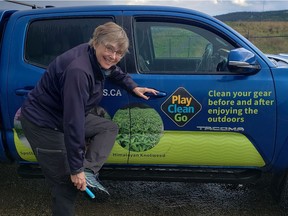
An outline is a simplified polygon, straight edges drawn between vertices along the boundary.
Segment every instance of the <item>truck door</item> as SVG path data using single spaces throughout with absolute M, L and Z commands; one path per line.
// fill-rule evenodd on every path
M 7 21 L 11 15 L 15 11 L 1 11 L 0 14 L 0 50 L 1 50 L 3 42 L 3 38 L 5 31 L 5 29 Z M 8 160 L 6 153 L 7 149 L 7 147 L 6 143 L 3 142 L 2 137 L 3 137 L 2 134 L 4 130 L 3 123 L 3 117 L 4 117 L 2 112 L 0 110 L 1 115 L 0 122 L 1 126 L 0 135 L 1 139 L 0 140 L 0 162 L 7 162 Z M 3 104 L 3 100 L 1 99 L 0 103 Z M 3 52 L 1 52 L 1 56 L 3 56 Z M 1 64 L 3 64 L 2 61 Z M 2 111 L 2 106 L 1 109 Z
M 131 96 L 129 106 L 124 107 L 115 114 L 115 119 L 125 119 L 124 110 L 129 110 L 129 116 L 131 123 L 128 129 L 125 124 L 120 130 L 131 130 L 130 141 L 128 142 L 126 137 L 120 134 L 117 141 L 129 153 L 129 164 L 179 166 L 262 167 L 270 163 L 273 156 L 275 132 L 276 113 L 274 88 L 270 70 L 262 60 L 258 59 L 261 69 L 257 74 L 237 74 L 229 72 L 226 66 L 227 57 L 231 49 L 242 47 L 252 50 L 233 33 L 217 23 L 197 15 L 183 15 L 160 12 L 153 16 L 153 12 L 146 16 L 144 12 L 127 12 L 127 16 L 134 16 L 133 23 L 126 26 L 131 32 L 132 44 L 134 51 L 128 60 L 128 70 L 139 85 L 155 88 L 162 93 L 156 97 L 152 97 L 147 101 Z
M 27 11 L 15 14 L 13 18 L 7 26 L 7 29 L 9 37 L 4 38 L 3 52 L 7 53 L 4 69 L 8 72 L 2 78 L 4 85 L 0 87 L 6 91 L 1 92 L 1 100 L 6 104 L 2 108 L 4 118 L 5 134 L 10 149 L 15 159 L 23 161 L 36 161 L 35 157 L 31 149 L 29 144 L 23 134 L 18 118 L 19 114 L 19 110 L 28 92 L 33 88 L 44 72 L 49 63 L 58 55 L 79 44 L 88 42 L 92 36 L 94 29 L 99 25 L 111 21 L 116 22 L 121 13 L 102 10 L 99 13 L 92 10 L 74 8 L 76 11 L 71 10 L 49 9 L 49 13 L 43 13 L 43 10 L 39 10 Z M 128 99 L 127 92 L 108 85 L 105 90 L 104 101 L 109 100 L 113 97 L 119 99 L 119 106 L 122 103 L 128 104 Z M 112 107 L 109 103 L 109 107 L 103 107 L 108 118 L 113 109 L 117 109 L 117 105 Z M 123 157 L 116 161 L 109 161 L 112 163 L 127 163 L 127 158 Z

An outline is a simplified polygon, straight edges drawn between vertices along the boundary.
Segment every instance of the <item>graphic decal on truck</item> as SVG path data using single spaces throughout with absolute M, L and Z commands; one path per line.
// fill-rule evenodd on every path
M 265 166 L 265 162 L 260 154 L 248 138 L 244 134 L 232 132 L 192 131 L 164 131 L 163 135 L 157 145 L 152 149 L 148 150 L 144 153 L 139 152 L 137 153 L 127 151 L 126 153 L 130 154 L 129 163 L 140 164 L 168 164 L 206 166 L 226 166 L 249 167 L 261 167 Z M 112 160 L 113 158 L 120 157 L 120 154 L 111 154 L 109 159 Z
M 125 149 L 135 152 L 143 152 L 153 148 L 157 145 L 162 135 L 164 126 L 161 118 L 157 111 L 145 104 L 131 104 L 124 108 L 118 110 L 113 117 L 113 121 L 117 123 L 119 128 L 119 132 L 117 136 L 116 141 Z
M 208 90 L 208 96 L 207 108 L 208 117 L 207 121 L 210 123 L 244 123 L 247 117 L 254 116 L 259 114 L 261 108 L 274 105 L 274 100 L 273 96 L 272 91 L 226 91 Z
M 36 161 L 36 158 L 32 150 L 30 145 L 23 132 L 20 120 L 19 119 L 21 111 L 21 109 L 18 109 L 15 115 L 14 120 L 14 126 L 13 130 L 14 140 L 15 146 L 18 154 L 23 160 L 30 161 Z
M 162 111 L 177 125 L 181 127 L 185 126 L 201 109 L 202 107 L 200 103 L 184 88 L 183 87 L 179 87 L 161 106 Z

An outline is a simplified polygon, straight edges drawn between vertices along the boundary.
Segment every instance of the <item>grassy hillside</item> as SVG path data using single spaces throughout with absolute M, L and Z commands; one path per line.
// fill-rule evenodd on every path
M 215 16 L 217 18 L 225 22 L 228 21 L 288 21 L 288 10 L 282 10 L 280 11 L 275 11 L 255 12 L 239 12 L 231 13 Z
M 288 53 L 288 10 L 283 10 L 281 11 L 253 12 L 240 12 L 232 13 L 216 16 L 216 18 L 224 22 L 236 30 L 248 39 L 253 43 L 265 53 Z
M 247 21 L 230 21 L 226 23 L 247 38 L 261 50 L 265 53 L 288 53 L 288 22 L 278 21 L 280 22 L 274 21 L 258 21 L 260 22 L 255 21 L 251 22 Z

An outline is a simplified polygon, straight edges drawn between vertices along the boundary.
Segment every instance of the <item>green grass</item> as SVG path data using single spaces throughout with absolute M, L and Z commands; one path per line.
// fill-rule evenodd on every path
M 225 22 L 230 26 L 241 34 L 249 40 L 260 49 L 263 53 L 272 53 L 276 54 L 279 53 L 288 53 L 288 22 L 280 22 L 274 21 L 258 22 L 236 21 L 234 22 Z

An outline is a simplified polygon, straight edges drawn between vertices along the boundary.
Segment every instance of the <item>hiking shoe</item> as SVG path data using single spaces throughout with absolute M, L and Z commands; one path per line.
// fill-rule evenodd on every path
M 91 170 L 89 170 L 85 169 L 84 174 L 85 172 L 85 177 L 87 185 L 95 191 L 95 192 L 100 191 L 105 192 L 106 194 L 110 195 L 107 189 L 100 183 L 99 178 L 99 173 L 94 174 Z

